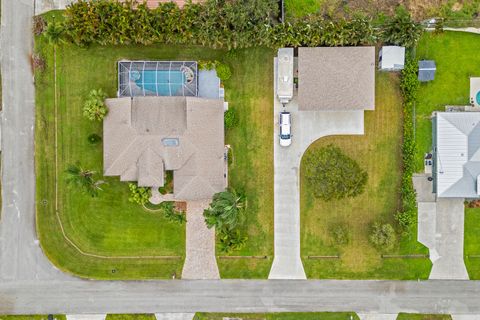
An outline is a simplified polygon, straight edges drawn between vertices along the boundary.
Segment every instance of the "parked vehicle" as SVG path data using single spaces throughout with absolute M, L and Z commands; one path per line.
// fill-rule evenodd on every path
M 279 119 L 280 133 L 279 138 L 280 136 L 280 145 L 284 147 L 290 146 L 291 144 L 291 137 L 292 139 L 291 130 L 291 116 L 290 112 L 281 112 L 280 115 Z

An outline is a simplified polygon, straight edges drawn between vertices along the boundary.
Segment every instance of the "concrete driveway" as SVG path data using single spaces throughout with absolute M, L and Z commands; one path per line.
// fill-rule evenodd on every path
M 301 159 L 305 151 L 312 142 L 326 136 L 333 135 L 359 135 L 364 133 L 364 111 L 325 112 L 317 111 L 299 111 L 296 96 L 284 109 L 276 97 L 276 86 L 274 92 L 274 189 L 274 259 L 268 279 L 306 279 L 300 253 L 300 184 L 299 173 Z M 279 142 L 279 131 L 278 124 L 280 111 L 289 111 L 292 116 L 292 144 L 288 147 L 280 147 Z M 275 58 L 274 65 L 274 79 L 276 79 L 277 66 Z
M 464 232 L 464 198 L 437 198 L 433 192 L 432 182 L 428 181 L 429 175 L 419 174 L 413 177 L 414 185 L 417 192 L 418 214 L 418 241 L 429 248 L 430 258 L 433 264 L 429 279 L 469 279 L 463 258 Z

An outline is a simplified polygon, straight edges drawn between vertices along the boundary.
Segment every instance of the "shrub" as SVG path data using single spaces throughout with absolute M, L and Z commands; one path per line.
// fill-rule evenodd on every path
M 129 187 L 131 194 L 129 198 L 129 201 L 135 203 L 142 205 L 143 205 L 148 202 L 151 196 L 151 189 L 146 187 L 139 187 L 137 184 L 133 183 L 129 183 Z
M 241 234 L 239 230 L 222 230 L 217 233 L 219 240 L 219 245 L 221 253 L 230 253 L 242 249 L 245 245 L 248 237 Z
M 100 89 L 98 90 L 92 90 L 89 95 L 84 105 L 83 112 L 84 116 L 90 120 L 95 121 L 102 121 L 105 116 L 107 115 L 108 111 L 104 101 L 107 97 L 105 93 Z
M 90 134 L 88 137 L 88 142 L 93 145 L 95 145 L 101 142 L 102 140 L 101 136 L 100 136 L 96 134 Z
M 218 78 L 222 81 L 228 80 L 232 75 L 232 73 L 230 68 L 228 65 L 221 63 L 216 63 L 216 71 Z
M 175 208 L 175 203 L 171 201 L 166 201 L 161 203 L 161 205 L 162 211 L 166 219 L 172 222 L 180 223 L 181 224 L 185 222 L 186 222 L 186 217 L 184 212 L 177 211 Z
M 418 23 L 414 21 L 409 13 L 404 6 L 400 6 L 396 8 L 395 16 L 387 20 L 383 28 L 382 37 L 384 41 L 390 44 L 403 46 L 410 47 L 414 47 L 418 41 L 423 31 L 423 27 Z
M 243 215 L 246 204 L 245 197 L 236 193 L 234 190 L 227 190 L 215 194 L 209 207 L 210 208 L 205 209 L 203 214 L 208 228 L 214 227 L 218 230 L 233 230 L 243 222 Z
M 198 62 L 198 66 L 199 70 L 213 70 L 215 68 L 216 62 L 217 61 L 203 60 L 199 60 Z
M 334 239 L 335 243 L 339 245 L 343 245 L 347 244 L 350 240 L 350 233 L 347 225 L 345 224 L 338 224 L 334 226 L 333 227 L 331 231 L 332 236 Z
M 374 223 L 370 237 L 370 242 L 374 245 L 379 249 L 387 250 L 391 250 L 395 244 L 396 240 L 396 236 L 394 228 L 390 224 L 386 224 Z
M 45 61 L 40 55 L 35 53 L 35 54 L 32 55 L 32 61 L 33 69 L 36 71 L 42 71 L 44 70 L 46 65 Z
M 33 19 L 33 32 L 35 36 L 40 36 L 44 31 L 46 27 L 46 22 L 43 16 L 34 16 Z
M 230 129 L 236 127 L 238 123 L 236 113 L 233 108 L 230 107 L 224 114 L 224 119 L 225 127 L 226 129 Z
M 403 133 L 402 158 L 403 168 L 401 189 L 402 205 L 401 211 L 397 212 L 395 217 L 399 224 L 402 228 L 404 233 L 409 233 L 416 220 L 416 195 L 412 181 L 412 177 L 415 170 L 415 161 L 416 145 L 414 137 L 413 116 L 413 109 L 417 98 L 417 94 L 419 86 L 419 82 L 417 77 L 418 67 L 417 60 L 408 60 L 403 70 L 400 85 L 404 100 L 403 115 L 404 120 Z
M 336 146 L 331 144 L 326 147 L 310 151 L 305 155 L 304 160 L 305 176 L 310 187 L 313 192 L 314 196 L 327 201 L 335 199 L 340 199 L 348 197 L 355 197 L 363 192 L 368 179 L 368 175 L 366 171 L 360 168 L 357 162 L 347 156 Z

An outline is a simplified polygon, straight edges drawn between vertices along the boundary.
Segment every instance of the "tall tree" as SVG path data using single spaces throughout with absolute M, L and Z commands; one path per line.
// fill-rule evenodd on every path
M 215 194 L 209 208 L 204 210 L 204 215 L 206 224 L 210 228 L 214 227 L 218 230 L 232 230 L 241 223 L 246 203 L 245 197 L 236 193 L 236 192 L 232 189 L 221 192 Z
M 83 169 L 80 165 L 69 165 L 65 172 L 66 172 L 67 176 L 66 180 L 68 184 L 75 186 L 81 189 L 86 193 L 94 197 L 98 196 L 98 191 L 102 190 L 100 186 L 105 182 L 101 180 L 95 180 L 94 175 L 95 175 L 95 171 Z

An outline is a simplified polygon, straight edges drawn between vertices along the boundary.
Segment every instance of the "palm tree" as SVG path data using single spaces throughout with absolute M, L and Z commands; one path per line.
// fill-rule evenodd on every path
M 58 44 L 64 31 L 64 28 L 62 24 L 58 22 L 53 21 L 53 22 L 48 23 L 47 27 L 44 33 L 44 35 L 49 43 L 54 46 Z
M 85 192 L 93 197 L 97 196 L 99 190 L 102 190 L 100 186 L 105 182 L 101 180 L 95 180 L 94 177 L 95 171 L 89 170 L 84 169 L 78 165 L 69 165 L 65 172 L 66 172 L 67 176 L 66 180 L 68 184 L 73 185 L 80 188 Z
M 227 190 L 215 194 L 209 208 L 205 209 L 204 212 L 205 221 L 209 229 L 210 228 L 215 227 L 219 230 L 232 230 L 240 223 L 243 217 L 243 213 L 246 206 L 246 200 L 244 196 L 238 194 L 233 190 Z

